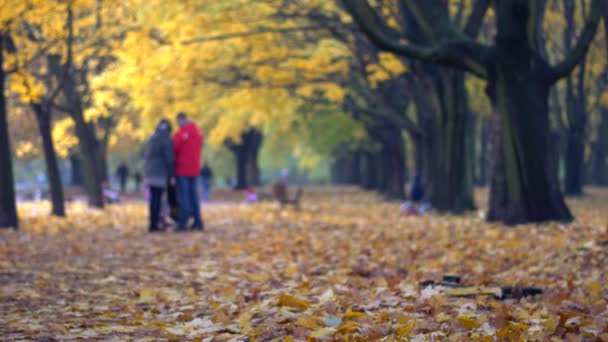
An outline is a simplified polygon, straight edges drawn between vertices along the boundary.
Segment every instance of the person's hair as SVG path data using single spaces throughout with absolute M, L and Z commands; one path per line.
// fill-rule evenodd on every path
M 187 117 L 186 113 L 182 112 L 179 112 L 177 115 L 177 119 L 179 120 L 183 120 L 188 118 Z
M 172 127 L 170 121 L 165 118 L 164 118 L 160 120 L 157 126 L 157 129 L 162 130 L 172 131 Z

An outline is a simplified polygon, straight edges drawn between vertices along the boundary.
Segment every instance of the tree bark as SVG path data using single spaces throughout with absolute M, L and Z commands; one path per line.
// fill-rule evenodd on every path
M 235 156 L 236 166 L 236 190 L 243 190 L 248 188 L 247 175 L 247 156 L 245 147 L 242 145 L 237 145 L 232 150 Z
M 88 203 L 90 207 L 103 208 L 102 183 L 103 181 L 101 171 L 101 166 L 99 160 L 99 149 L 97 145 L 97 140 L 91 126 L 85 121 L 83 113 L 77 109 L 72 112 L 72 117 L 75 121 L 76 133 L 79 141 L 79 145 L 85 189 L 88 196 Z
M 585 133 L 587 124 L 586 101 L 584 85 L 586 66 L 586 60 L 584 57 L 579 66 L 578 75 L 578 83 L 575 90 L 574 81 L 574 75 L 568 76 L 566 87 L 566 103 L 568 122 L 566 133 L 565 178 L 565 194 L 577 196 L 583 194 L 583 181 L 585 138 Z M 574 32 L 574 24 L 575 1 L 564 1 L 566 16 L 567 27 L 564 39 L 566 49 L 570 50 Z
M 494 97 L 501 120 L 502 152 L 504 159 L 504 168 L 493 175 L 500 178 L 503 170 L 506 181 L 506 195 L 497 194 L 502 200 L 491 201 L 490 205 L 500 205 L 500 208 L 490 207 L 488 219 L 502 221 L 508 224 L 554 220 L 571 220 L 572 216 L 564 201 L 562 194 L 550 183 L 551 173 L 548 156 L 549 148 L 548 95 L 552 83 L 548 80 L 546 63 L 530 48 L 526 26 L 527 15 L 518 11 L 526 8 L 520 0 L 516 5 L 501 2 L 497 3 L 498 29 L 496 55 L 491 66 L 489 84 L 491 97 Z M 495 165 L 498 169 L 503 165 Z
M 417 70 L 416 84 L 412 85 L 422 136 L 414 139 L 417 143 L 416 147 L 426 198 L 434 208 L 442 212 L 461 213 L 475 208 L 473 198 L 473 177 L 472 156 L 469 155 L 471 146 L 467 138 L 471 129 L 471 121 L 463 73 L 445 68 L 438 69 L 434 66 L 429 67 L 424 66 L 425 71 Z
M 376 154 L 368 151 L 363 153 L 364 173 L 364 182 L 363 187 L 369 190 L 378 189 L 378 163 Z
M 490 163 L 488 159 L 490 150 L 489 152 L 491 142 L 492 132 L 491 133 L 492 125 L 492 118 L 485 118 L 481 121 L 480 134 L 480 147 L 478 155 L 478 163 L 477 170 L 478 168 L 477 186 L 487 186 L 488 182 L 488 168 Z
M 5 72 L 3 68 L 3 62 L 5 47 L 4 48 L 5 37 L 0 33 L 0 166 L 0 195 L 0 228 L 18 228 L 18 219 L 16 205 L 15 189 L 12 165 L 11 151 L 8 122 L 7 104 L 5 94 Z
M 70 184 L 74 186 L 81 186 L 83 185 L 81 161 L 80 157 L 75 153 L 71 153 L 69 157 L 70 165 L 71 176 L 70 177 Z
M 238 143 L 227 143 L 227 145 L 234 155 L 236 164 L 236 172 L 237 180 L 236 189 L 242 190 L 246 189 L 250 186 L 256 186 L 261 185 L 258 158 L 259 154 L 259 150 L 261 146 L 263 137 L 261 133 L 255 129 L 251 129 L 241 134 L 241 141 Z
M 248 185 L 253 186 L 259 186 L 262 184 L 261 181 L 259 165 L 259 153 L 263 140 L 263 135 L 258 130 L 252 129 L 247 132 L 243 134 L 243 140 L 245 145 L 246 153 L 246 164 L 247 179 Z
M 33 104 L 32 106 L 36 115 L 38 126 L 42 141 L 44 158 L 47 170 L 47 176 L 51 198 L 52 210 L 52 215 L 61 217 L 65 216 L 65 206 L 63 188 L 55 149 L 51 131 L 51 114 L 49 110 L 44 108 L 41 104 Z
M 597 135 L 596 140 L 593 145 L 591 159 L 591 182 L 600 186 L 608 186 L 608 112 L 608 108 L 601 108 L 601 117 L 600 122 L 597 128 Z
M 353 152 L 353 153 L 351 161 L 351 170 L 352 170 L 350 183 L 354 185 L 360 186 L 362 187 L 364 183 L 363 180 L 361 162 L 362 164 L 362 153 L 359 149 Z
M 382 159 L 382 169 L 383 173 L 381 185 L 382 185 L 380 190 L 384 197 L 390 200 L 403 200 L 406 198 L 405 189 L 405 143 L 403 138 L 401 129 L 394 127 L 386 127 L 384 129 L 382 145 L 380 154 Z

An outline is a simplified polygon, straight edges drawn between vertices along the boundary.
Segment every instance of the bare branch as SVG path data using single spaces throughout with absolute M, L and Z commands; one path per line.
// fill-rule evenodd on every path
M 605 0 L 593 0 L 586 23 L 582 32 L 580 35 L 574 48 L 570 51 L 562 62 L 556 65 L 551 68 L 549 80 L 551 83 L 555 83 L 562 78 L 568 76 L 571 72 L 580 62 L 585 56 L 596 34 L 598 26 L 603 14 Z
M 388 27 L 371 7 L 366 0 L 342 0 L 343 4 L 359 24 L 361 28 L 376 45 L 385 50 L 399 54 L 403 56 L 420 60 L 437 63 L 467 71 L 484 78 L 488 75 L 484 64 L 485 57 L 489 54 L 488 48 L 464 37 L 460 38 L 454 38 L 439 42 L 436 46 L 426 47 L 415 46 L 406 42 L 401 35 Z
M 329 28 L 326 26 L 311 25 L 313 26 L 287 27 L 289 28 L 267 28 L 251 31 L 231 33 L 213 36 L 204 37 L 200 37 L 182 41 L 181 42 L 182 45 L 187 45 L 206 42 L 239 38 L 247 37 L 264 34 L 277 33 L 285 33 L 307 31 L 326 30 Z
M 472 12 L 469 17 L 466 24 L 464 29 L 464 33 L 468 36 L 472 38 L 476 38 L 480 31 L 486 14 L 491 4 L 491 0 L 479 0 L 475 2 Z

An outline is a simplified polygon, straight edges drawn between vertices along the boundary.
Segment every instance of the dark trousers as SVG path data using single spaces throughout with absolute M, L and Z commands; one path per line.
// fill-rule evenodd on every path
M 158 226 L 161 208 L 162 206 L 162 202 L 163 188 L 157 187 L 150 187 L 150 202 L 149 200 L 150 222 L 149 231 L 154 231 L 158 230 Z
M 191 177 L 179 176 L 177 179 L 177 196 L 179 208 L 179 220 L 178 229 L 182 230 L 187 229 L 187 223 L 190 217 L 194 218 L 193 228 L 202 229 L 203 225 L 201 216 L 197 185 L 197 177 Z

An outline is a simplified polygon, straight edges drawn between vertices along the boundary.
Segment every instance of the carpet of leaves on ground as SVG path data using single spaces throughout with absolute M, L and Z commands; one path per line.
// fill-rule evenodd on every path
M 372 194 L 348 190 L 308 191 L 301 211 L 272 204 L 215 203 L 207 205 L 203 211 L 207 226 L 205 232 L 148 234 L 146 230 L 146 208 L 144 203 L 115 204 L 102 211 L 90 210 L 76 204 L 71 205 L 68 219 L 49 218 L 43 205 L 21 204 L 22 230 L 0 232 L 0 334 L 4 340 L 32 339 L 169 340 L 241 341 L 356 340 L 452 340 L 608 340 L 607 259 L 608 191 L 592 189 L 587 196 L 569 201 L 578 219 L 569 225 L 555 223 L 508 228 L 483 222 L 478 213 L 460 217 L 442 216 L 403 217 L 398 214 L 398 203 L 382 203 Z M 461 276 L 463 284 L 477 287 L 478 296 L 456 296 L 443 286 L 420 287 L 421 280 L 439 280 L 446 274 Z M 498 300 L 484 291 L 500 285 L 536 286 L 545 290 L 541 296 Z

